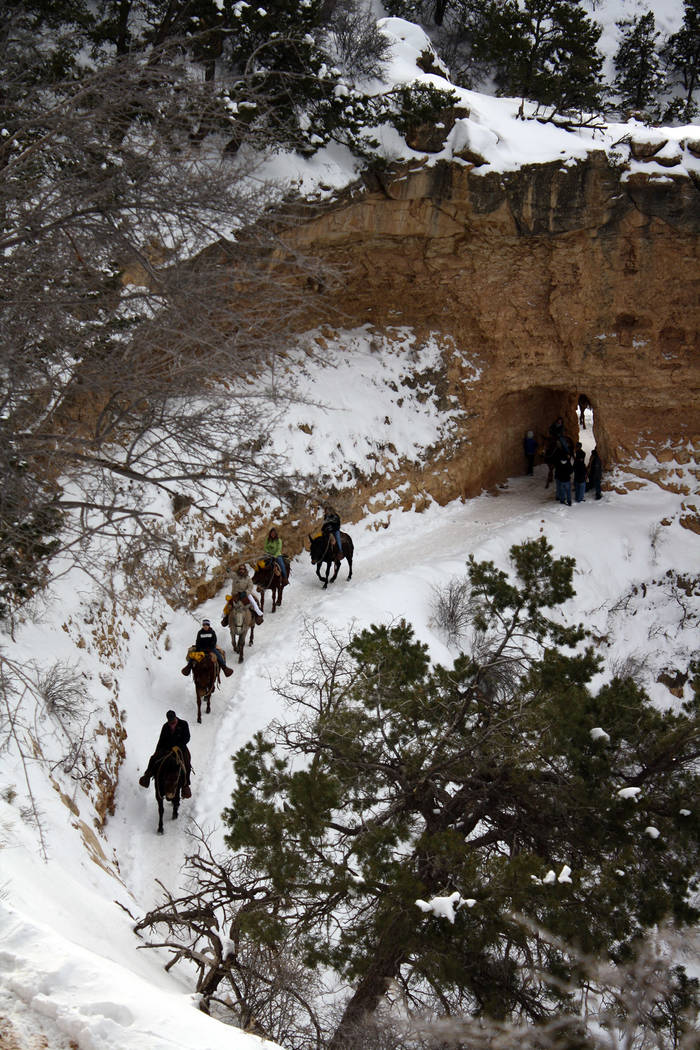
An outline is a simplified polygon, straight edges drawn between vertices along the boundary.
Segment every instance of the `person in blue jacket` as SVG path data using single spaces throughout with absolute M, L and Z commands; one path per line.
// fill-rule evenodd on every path
M 523 440 L 523 448 L 527 466 L 526 474 L 529 476 L 533 475 L 535 456 L 537 452 L 538 444 L 533 431 L 528 430 Z

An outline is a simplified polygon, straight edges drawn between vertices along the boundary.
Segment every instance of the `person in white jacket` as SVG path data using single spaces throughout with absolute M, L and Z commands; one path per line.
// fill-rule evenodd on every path
M 241 594 L 245 594 L 248 603 L 254 611 L 256 618 L 256 624 L 260 625 L 263 621 L 263 615 L 255 596 L 253 582 L 244 563 L 239 563 L 236 567 L 233 578 L 232 585 L 232 595 L 234 599 Z

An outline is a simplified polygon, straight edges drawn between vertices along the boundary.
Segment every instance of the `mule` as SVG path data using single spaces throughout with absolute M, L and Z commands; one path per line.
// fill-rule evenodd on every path
M 202 703 L 206 702 L 206 714 L 211 712 L 210 704 L 212 695 L 220 680 L 220 668 L 217 660 L 213 653 L 207 655 L 199 661 L 192 661 L 193 665 L 192 674 L 196 692 L 197 712 L 197 722 L 202 723 L 201 715 Z
M 238 654 L 238 662 L 242 663 L 244 658 L 243 654 L 248 628 L 251 628 L 248 643 L 252 647 L 254 640 L 255 618 L 253 610 L 247 603 L 236 601 L 231 603 L 231 607 L 222 620 L 222 625 L 229 626 L 233 651 Z
M 180 748 L 176 746 L 168 751 L 159 759 L 154 776 L 154 786 L 159 816 L 158 833 L 163 834 L 164 799 L 171 802 L 173 807 L 172 820 L 177 819 L 180 801 L 180 794 L 187 781 L 187 774 L 185 760 Z
M 260 596 L 259 603 L 261 609 L 264 613 L 264 590 L 270 590 L 272 597 L 272 612 L 274 613 L 277 607 L 281 605 L 284 587 L 288 585 L 291 571 L 289 557 L 283 556 L 287 574 L 286 579 L 282 574 L 281 570 L 277 562 L 271 558 L 266 560 L 263 567 L 256 567 L 252 580 Z
M 321 572 L 321 566 L 324 562 L 326 566 L 325 580 L 322 587 L 326 590 L 329 580 L 331 564 L 335 564 L 335 570 L 330 582 L 334 582 L 338 575 L 342 558 L 347 560 L 349 568 L 348 580 L 352 579 L 352 568 L 354 548 L 351 538 L 345 533 L 341 531 L 342 554 L 339 554 L 330 534 L 323 534 L 313 537 L 309 534 L 310 546 L 310 553 L 312 564 L 316 566 L 316 573 L 319 579 L 323 579 Z

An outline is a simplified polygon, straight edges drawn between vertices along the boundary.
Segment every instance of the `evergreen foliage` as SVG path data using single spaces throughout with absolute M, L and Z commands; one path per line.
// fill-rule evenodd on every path
M 672 116 L 688 123 L 696 117 L 698 110 L 697 104 L 694 99 L 694 94 L 700 82 L 700 0 L 684 0 L 684 18 L 681 28 L 669 38 L 663 50 L 663 56 L 669 69 L 672 82 L 681 86 L 683 90 L 683 97 L 675 104 Z
M 459 99 L 454 91 L 441 89 L 432 84 L 414 83 L 399 87 L 393 93 L 393 112 L 390 118 L 395 127 L 405 136 L 422 124 L 437 120 L 443 112 L 459 104 Z
M 468 561 L 474 645 L 449 668 L 431 664 L 427 650 L 404 621 L 364 629 L 344 646 L 315 632 L 316 672 L 301 667 L 284 695 L 298 707 L 298 720 L 259 734 L 234 757 L 237 784 L 224 819 L 251 893 L 236 921 L 240 936 L 265 945 L 294 944 L 306 968 L 328 967 L 355 986 L 330 1047 L 348 1046 L 354 1025 L 377 1008 L 394 980 L 414 1007 L 540 1021 L 567 1006 L 570 993 L 552 979 L 576 982 L 577 967 L 565 944 L 618 959 L 629 956 L 641 931 L 669 915 L 681 924 L 698 918 L 692 903 L 700 822 L 689 800 L 697 797 L 697 720 L 700 696 L 677 713 L 657 711 L 633 680 L 615 680 L 594 693 L 589 684 L 599 665 L 592 648 L 581 648 L 585 631 L 565 623 L 562 606 L 572 595 L 573 559 L 555 557 L 543 537 L 512 548 L 513 577 L 488 562 Z M 415 905 L 454 894 L 457 907 L 454 924 Z M 537 929 L 549 929 L 560 941 L 540 939 Z
M 618 94 L 621 106 L 639 111 L 658 112 L 657 97 L 664 81 L 657 44 L 660 35 L 656 28 L 654 15 L 651 11 L 630 20 L 622 20 L 616 24 L 622 33 L 622 38 L 614 59 L 615 68 L 618 72 L 613 86 Z
M 517 95 L 560 108 L 597 108 L 600 103 L 600 78 L 603 58 L 596 47 L 602 30 L 584 11 L 579 0 L 507 0 L 504 4 L 490 0 L 482 5 L 473 32 L 472 56 L 477 61 L 487 62 L 495 71 L 496 81 L 503 93 Z

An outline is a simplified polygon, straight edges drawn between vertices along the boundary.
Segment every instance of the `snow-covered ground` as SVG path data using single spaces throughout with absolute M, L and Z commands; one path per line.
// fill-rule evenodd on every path
M 193 613 L 173 611 L 157 596 L 144 595 L 137 616 L 125 608 L 100 610 L 94 582 L 74 572 L 60 579 L 0 643 L 11 659 L 74 667 L 84 686 L 89 733 L 103 757 L 122 744 L 107 731 L 121 711 L 127 733 L 114 814 L 98 832 L 90 796 L 66 760 L 66 729 L 21 691 L 3 712 L 0 746 L 0 1045 L 57 1050 L 243 1050 L 261 1042 L 202 1015 L 182 973 L 162 970 L 168 954 L 140 950 L 131 925 L 160 896 L 158 882 L 176 890 L 193 822 L 221 841 L 220 815 L 232 789 L 231 754 L 273 717 L 284 715 L 272 685 L 305 649 L 305 624 L 320 618 L 343 631 L 402 616 L 410 620 L 437 662 L 455 657 L 431 619 L 433 588 L 464 572 L 468 554 L 506 566 L 510 546 L 543 533 L 558 553 L 575 556 L 577 594 L 569 613 L 594 631 L 608 670 L 633 663 L 657 703 L 678 703 L 656 678 L 663 668 L 685 667 L 696 640 L 698 597 L 686 596 L 683 609 L 668 572 L 700 573 L 700 540 L 679 524 L 683 497 L 648 484 L 624 493 L 621 474 L 602 501 L 562 508 L 544 486 L 544 467 L 533 478 L 513 478 L 495 494 L 422 511 L 383 510 L 347 527 L 357 548 L 352 582 L 343 568 L 336 583 L 323 592 L 306 553 L 296 558 L 282 608 L 259 628 L 244 664 L 214 697 L 212 713 L 197 726 L 192 682 L 179 675 L 186 651 L 204 614 L 218 624 L 224 594 Z M 338 475 L 339 464 L 392 470 L 400 460 L 419 459 L 428 444 L 449 440 L 450 414 L 438 414 L 435 399 L 401 379 L 432 365 L 438 344 L 413 345 L 411 333 L 398 329 L 379 354 L 369 331 L 358 330 L 309 357 L 303 369 L 290 357 L 300 401 L 275 426 L 275 447 L 286 452 L 291 473 Z M 683 144 L 687 138 L 700 139 L 700 129 L 644 129 L 632 123 L 576 133 L 516 118 L 520 101 L 459 91 L 470 115 L 458 121 L 443 150 L 425 161 L 450 158 L 467 144 L 485 156 L 481 172 L 540 161 L 574 162 L 592 149 L 620 149 L 618 141 L 638 132 L 679 143 L 677 168 L 659 168 L 659 177 L 700 171 L 700 163 Z M 159 838 L 154 795 L 137 784 L 170 706 L 191 723 L 194 796 Z M 270 159 L 263 175 L 297 191 L 328 196 L 358 175 L 358 161 L 336 144 L 307 159 L 281 154 Z M 397 18 L 383 23 L 395 46 L 387 80 L 400 84 L 416 78 L 449 85 L 418 70 L 416 60 L 428 42 L 421 30 Z M 394 131 L 384 131 L 387 158 L 421 160 Z M 617 0 L 627 14 L 637 0 Z M 214 542 L 201 554 L 204 571 Z
M 569 613 L 611 644 L 600 643 L 608 668 L 632 658 L 658 703 L 678 702 L 655 680 L 660 667 L 684 665 L 696 639 L 696 628 L 681 626 L 682 612 L 668 591 L 668 570 L 700 572 L 700 540 L 677 523 L 682 498 L 649 485 L 624 494 L 607 490 L 603 499 L 564 508 L 544 486 L 545 467 L 537 467 L 535 477 L 513 478 L 495 494 L 416 512 L 385 511 L 347 527 L 357 547 L 353 578 L 348 584 L 344 567 L 336 583 L 324 592 L 305 553 L 295 559 L 283 606 L 257 630 L 254 648 L 214 698 L 212 713 L 197 726 L 192 683 L 179 674 L 196 622 L 188 613 L 172 614 L 155 651 L 133 623 L 126 666 L 119 672 L 119 706 L 126 711 L 127 741 L 114 815 L 108 820 L 104 837 L 94 841 L 56 791 L 45 790 L 38 804 L 44 816 L 43 838 L 48 860 L 42 859 L 37 830 L 16 798 L 8 801 L 7 786 L 19 770 L 6 762 L 0 774 L 2 897 L 0 901 L 0 1017 L 9 1018 L 24 1047 L 43 1034 L 51 1050 L 72 1046 L 82 1050 L 247 1047 L 260 1041 L 201 1015 L 182 975 L 163 971 L 168 955 L 139 950 L 129 915 L 141 915 L 159 896 L 158 880 L 175 890 L 193 821 L 221 841 L 220 813 L 231 795 L 233 752 L 273 717 L 285 715 L 272 685 L 305 649 L 305 622 L 321 618 L 341 630 L 404 616 L 411 621 L 437 661 L 448 662 L 455 656 L 431 620 L 433 587 L 463 573 L 468 554 L 506 566 L 510 545 L 543 533 L 558 553 L 576 557 L 576 596 Z M 170 706 L 191 723 L 194 775 L 192 801 L 183 803 L 178 823 L 167 820 L 164 836 L 156 835 L 156 801 L 137 782 Z M 79 595 L 62 589 L 62 611 L 78 612 Z M 224 596 L 198 610 L 217 624 Z M 18 633 L 18 648 L 38 640 L 34 627 Z M 632 588 L 646 583 L 647 600 L 635 599 Z M 31 778 L 39 792 L 41 776 Z M 591 442 L 590 428 L 581 436 Z

